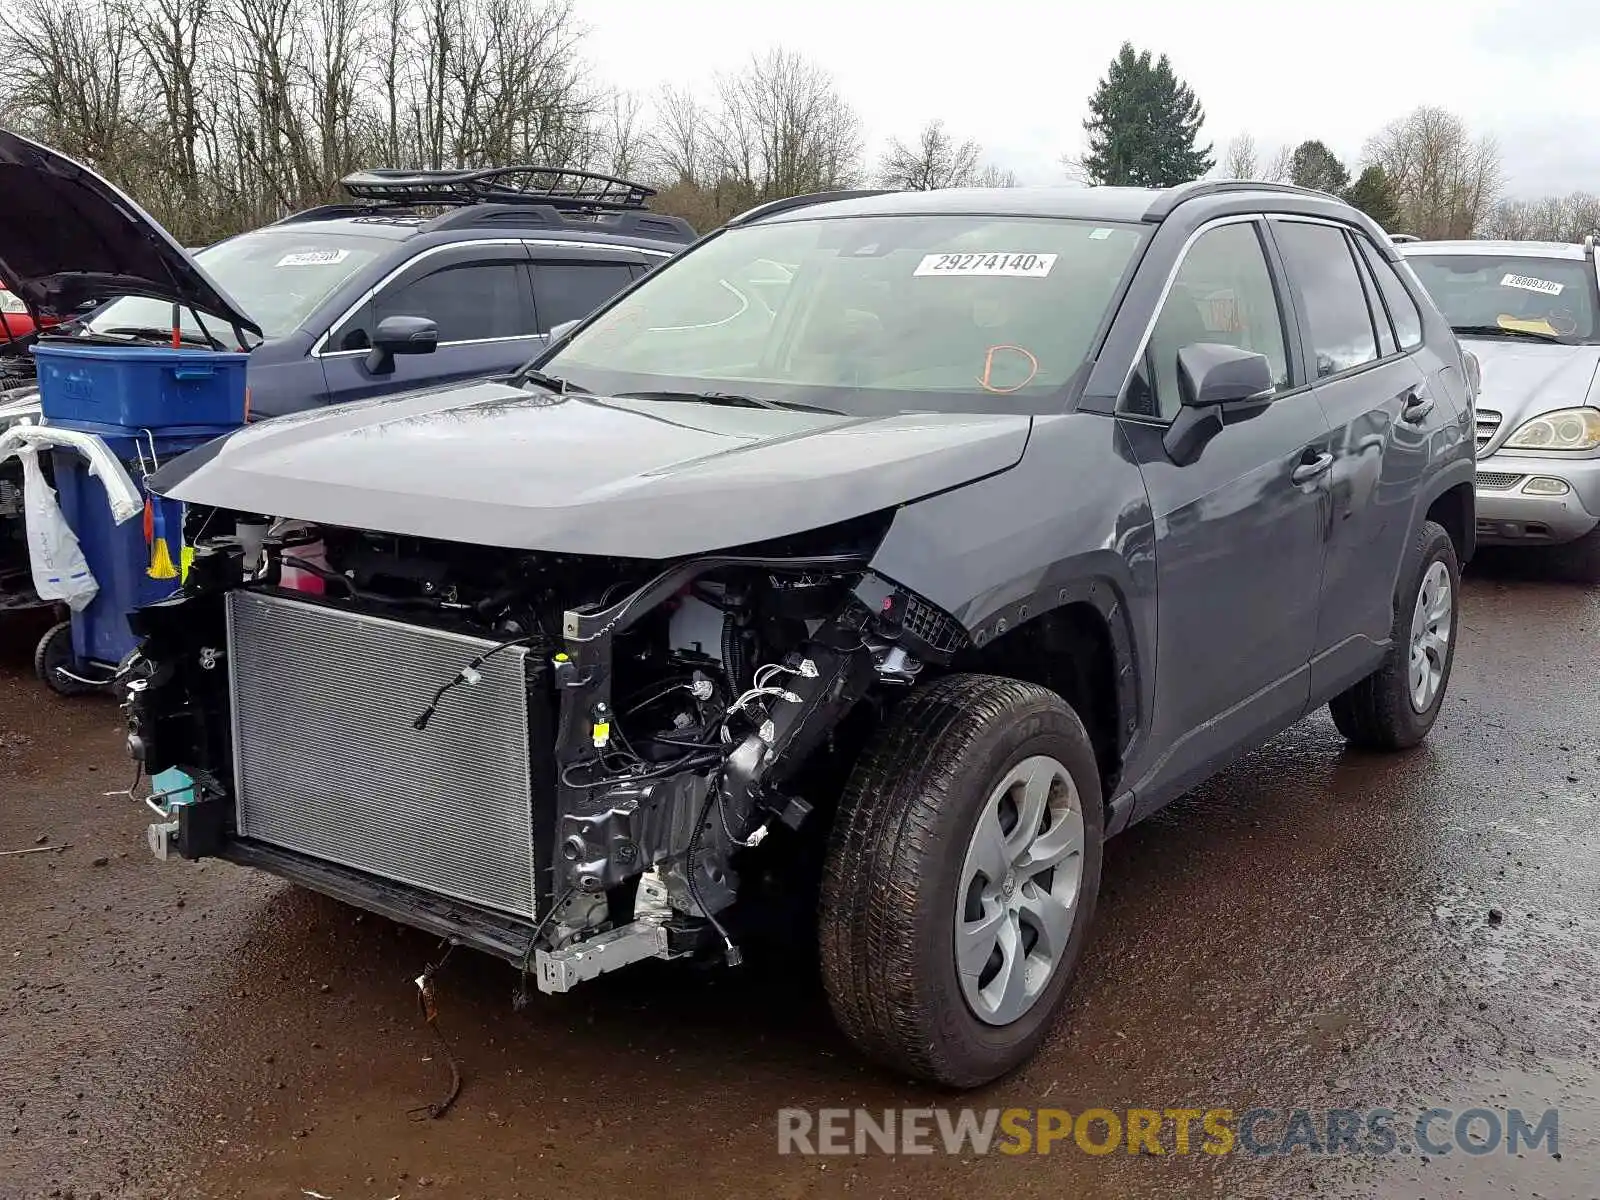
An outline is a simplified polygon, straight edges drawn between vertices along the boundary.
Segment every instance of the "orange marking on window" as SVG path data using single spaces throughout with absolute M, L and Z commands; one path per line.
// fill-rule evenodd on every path
M 1026 349 L 1020 346 L 1008 344 L 990 346 L 985 355 L 985 363 L 982 376 L 976 380 L 983 389 L 994 394 L 1009 394 L 1020 390 L 1028 385 L 1037 375 L 1039 367 L 1036 357 Z M 995 356 L 1002 351 L 1009 351 L 1023 356 L 1029 362 L 1029 371 L 1027 377 L 1015 385 L 1003 387 L 992 384 L 991 380 L 995 363 Z

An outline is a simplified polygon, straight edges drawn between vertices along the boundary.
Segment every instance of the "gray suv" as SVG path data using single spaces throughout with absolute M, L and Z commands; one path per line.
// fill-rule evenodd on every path
M 1282 186 L 1209 182 L 1170 190 L 1056 189 L 809 196 L 759 207 L 644 278 L 514 375 L 265 421 L 164 466 L 151 486 L 186 503 L 194 563 L 181 593 L 136 615 L 146 643 L 127 686 L 128 741 L 167 813 L 149 832 L 156 853 L 244 863 L 506 959 L 545 993 L 642 960 L 741 955 L 768 934 L 808 930 L 838 1022 L 863 1053 L 920 1079 L 973 1087 L 1016 1067 L 1044 1040 L 1090 929 L 1107 836 L 1122 831 L 1324 703 L 1354 745 L 1395 751 L 1425 738 L 1442 706 L 1458 627 L 1458 570 L 1474 549 L 1474 412 L 1460 346 L 1376 225 L 1334 198 Z
M 1600 284 L 1592 238 L 1586 245 L 1536 242 L 1414 242 L 1403 247 L 1406 260 L 1481 367 L 1481 403 L 1477 409 L 1477 533 L 1483 544 L 1547 549 L 1563 572 L 1587 583 L 1600 582 L 1600 315 Z

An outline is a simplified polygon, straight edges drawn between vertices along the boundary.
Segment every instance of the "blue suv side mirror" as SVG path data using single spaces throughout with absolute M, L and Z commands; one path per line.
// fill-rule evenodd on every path
M 373 345 L 364 362 L 368 372 L 375 375 L 393 373 L 395 355 L 431 354 L 436 351 L 438 344 L 438 331 L 436 323 L 428 318 L 408 316 L 388 316 L 379 322 L 373 336 Z

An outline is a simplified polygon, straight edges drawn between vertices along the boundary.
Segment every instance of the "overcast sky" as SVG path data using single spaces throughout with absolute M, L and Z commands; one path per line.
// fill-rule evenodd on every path
M 587 53 L 606 81 L 648 94 L 665 81 L 706 87 L 717 72 L 738 69 L 752 54 L 782 44 L 827 68 L 862 118 L 872 160 L 890 135 L 909 139 L 929 117 L 942 116 L 953 133 L 981 141 L 991 161 L 1015 170 L 1023 183 L 1064 182 L 1060 156 L 1081 151 L 1085 100 L 1123 39 L 1167 55 L 1203 103 L 1217 155 L 1235 134 L 1248 129 L 1268 157 L 1277 146 L 1316 136 L 1352 165 L 1369 133 L 1421 103 L 1444 105 L 1499 141 L 1509 194 L 1524 196 L 1600 188 L 1600 89 L 1592 81 L 1600 37 L 1600 10 L 1589 0 L 1507 3 L 1502 0 L 1348 0 L 1316 10 L 1295 0 L 1115 0 L 1105 7 L 1061 0 L 980 0 L 960 6 L 946 0 L 576 0 L 577 17 L 588 27 Z

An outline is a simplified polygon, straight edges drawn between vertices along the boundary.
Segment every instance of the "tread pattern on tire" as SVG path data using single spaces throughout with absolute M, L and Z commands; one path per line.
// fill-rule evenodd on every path
M 907 939 L 916 922 L 916 895 L 908 886 L 918 865 L 933 853 L 937 815 L 964 758 L 1003 714 L 1037 716 L 1043 727 L 1081 739 L 1083 753 L 1094 760 L 1083 726 L 1060 698 L 1043 687 L 1003 677 L 953 674 L 909 696 L 863 754 L 842 797 L 823 878 L 820 946 L 823 972 L 835 1018 L 847 1035 L 867 1057 L 927 1079 L 949 1079 L 949 1069 L 935 1035 L 936 1014 L 926 1010 L 914 971 L 915 957 Z M 1097 779 L 1090 788 L 1079 787 L 1085 806 L 1101 804 Z
M 1416 733 L 1417 715 L 1410 707 L 1408 677 L 1410 626 L 1415 596 L 1427 563 L 1432 560 L 1431 548 L 1441 540 L 1448 547 L 1452 587 L 1459 605 L 1460 576 L 1452 541 L 1444 527 L 1430 520 L 1422 522 L 1408 551 L 1408 562 L 1417 565 L 1405 575 L 1406 589 L 1396 601 L 1394 623 L 1391 630 L 1391 649 L 1382 666 L 1329 702 L 1329 711 L 1337 729 L 1351 744 L 1364 749 L 1387 751 L 1403 749 L 1419 742 L 1428 729 Z M 1451 636 L 1451 661 L 1459 631 L 1458 613 Z M 1450 679 L 1448 671 L 1440 686 L 1440 704 Z

